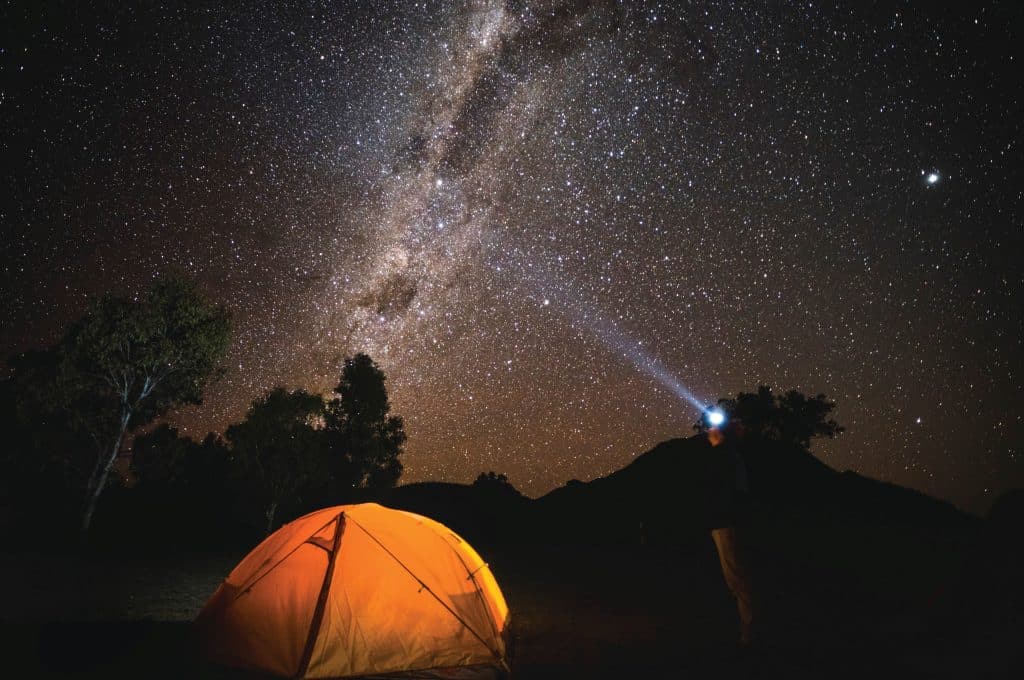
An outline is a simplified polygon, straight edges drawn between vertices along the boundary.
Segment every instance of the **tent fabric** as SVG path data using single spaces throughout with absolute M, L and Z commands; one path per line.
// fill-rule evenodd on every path
M 207 656 L 215 662 L 290 677 L 323 678 L 374 677 L 499 677 L 507 670 L 505 636 L 509 620 L 508 608 L 492 572 L 471 546 L 444 525 L 422 516 L 369 503 L 322 509 L 291 522 L 267 538 L 237 565 L 200 613 L 197 623 Z

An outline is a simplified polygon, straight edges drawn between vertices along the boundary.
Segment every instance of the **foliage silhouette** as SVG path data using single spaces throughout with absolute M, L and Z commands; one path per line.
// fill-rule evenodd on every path
M 209 302 L 188 279 L 175 275 L 159 278 L 141 298 L 103 295 L 66 334 L 60 343 L 61 361 L 58 388 L 77 399 L 71 411 L 74 421 L 102 447 L 86 484 L 86 500 L 81 526 L 83 534 L 88 531 L 98 500 L 103 491 L 127 433 L 165 414 L 174 405 L 201 403 L 202 388 L 218 373 L 218 365 L 226 350 L 230 328 L 229 317 L 225 309 Z
M 368 355 L 360 353 L 345 360 L 340 381 L 334 391 L 337 396 L 328 402 L 324 419 L 324 427 L 329 463 L 336 493 L 349 494 L 355 489 L 380 489 L 393 487 L 401 476 L 403 465 L 399 459 L 406 437 L 402 417 L 391 415 L 384 374 Z
M 17 401 L 14 413 L 4 415 L 13 426 L 22 470 L 53 476 L 50 485 L 85 490 L 80 526 L 83 537 L 88 532 L 99 498 L 105 490 L 126 438 L 135 430 L 155 420 L 177 404 L 200 404 L 203 387 L 218 374 L 218 365 L 227 347 L 230 324 L 227 311 L 207 300 L 189 280 L 173 275 L 159 278 L 142 295 L 131 297 L 105 295 L 94 302 L 80 319 L 70 327 L 56 346 L 46 350 L 25 353 L 9 360 L 11 375 L 3 390 Z
M 506 474 L 492 471 L 480 473 L 473 483 L 473 487 L 490 493 L 501 494 L 509 494 L 521 496 L 521 494 L 512 484 L 509 480 Z
M 735 398 L 720 398 L 717 403 L 719 408 L 726 413 L 729 421 L 740 423 L 745 437 L 793 445 L 807 451 L 813 438 L 820 437 L 834 438 L 846 429 L 828 416 L 837 404 L 828 400 L 823 393 L 809 398 L 795 389 L 782 394 L 773 394 L 771 387 L 761 385 L 755 393 L 740 392 Z M 702 418 L 693 428 L 703 433 L 707 429 L 707 425 Z
M 11 375 L 0 384 L 0 423 L 6 439 L 0 458 L 4 467 L 3 481 L 8 492 L 14 492 L 43 482 L 51 488 L 63 492 L 80 485 L 89 461 L 78 442 L 79 437 L 72 426 L 68 409 L 67 393 L 56 390 L 60 368 L 60 356 L 57 348 L 25 352 L 7 359 Z
M 250 509 L 237 501 L 249 498 L 246 488 L 230 463 L 230 453 L 224 440 L 212 433 L 199 443 L 168 424 L 164 423 L 133 438 L 131 458 L 124 486 L 111 488 L 97 512 L 89 542 L 115 548 L 119 537 L 133 535 L 132 550 L 164 550 L 171 546 L 194 548 L 223 545 L 227 542 L 259 538 L 258 533 L 241 511 Z
M 481 472 L 475 480 L 473 485 L 478 486 L 493 484 L 494 485 L 511 485 L 506 474 L 502 473 L 497 473 L 493 471 L 486 472 Z
M 323 437 L 318 426 L 324 415 L 324 403 L 321 397 L 302 390 L 288 391 L 282 387 L 277 387 L 253 402 L 243 422 L 229 426 L 225 435 L 238 465 L 241 478 L 259 500 L 264 509 L 267 535 L 273 531 L 278 509 L 284 503 L 296 504 L 310 494 L 324 474 Z
M 186 483 L 185 474 L 185 465 L 191 449 L 198 447 L 197 443 L 187 437 L 181 436 L 176 428 L 164 423 L 150 431 L 136 436 L 132 444 L 130 470 L 135 479 L 135 486 L 141 489 L 165 488 Z

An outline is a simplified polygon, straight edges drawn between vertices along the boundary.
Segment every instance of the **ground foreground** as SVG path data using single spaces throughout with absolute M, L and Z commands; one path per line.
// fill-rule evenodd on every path
M 811 574 L 778 562 L 761 569 L 757 585 L 761 596 L 758 646 L 742 651 L 735 643 L 735 613 L 711 551 L 627 546 L 580 547 L 520 546 L 483 551 L 505 592 L 515 623 L 514 669 L 516 678 L 715 677 L 861 678 L 873 675 L 911 677 L 1024 677 L 1018 645 L 1022 622 L 973 629 L 909 600 L 877 598 L 841 574 Z M 8 677 L 82 676 L 104 678 L 135 677 L 239 677 L 234 673 L 205 665 L 192 653 L 190 621 L 241 554 L 120 558 L 33 554 L 6 555 L 0 563 L 4 605 L 1 640 Z

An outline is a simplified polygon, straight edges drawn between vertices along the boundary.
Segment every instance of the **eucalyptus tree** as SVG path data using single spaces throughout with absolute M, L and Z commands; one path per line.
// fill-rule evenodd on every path
M 81 528 L 83 535 L 88 532 L 96 507 L 129 433 L 154 421 L 176 406 L 201 403 L 203 388 L 221 373 L 219 365 L 227 349 L 231 322 L 227 310 L 207 299 L 190 280 L 174 275 L 157 279 L 146 292 L 135 296 L 103 295 L 68 331 L 60 343 L 61 367 L 58 386 L 64 393 L 78 427 L 92 436 L 101 445 L 87 481 Z

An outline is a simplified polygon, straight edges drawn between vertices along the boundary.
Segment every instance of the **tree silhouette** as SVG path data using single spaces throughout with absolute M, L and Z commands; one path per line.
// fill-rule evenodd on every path
M 42 432 L 54 428 L 75 433 L 77 439 L 92 442 L 94 451 L 91 462 L 84 465 L 72 454 L 83 449 L 80 444 L 69 448 L 66 456 L 67 470 L 79 478 L 86 491 L 80 527 L 83 536 L 88 532 L 98 500 L 105 489 L 127 435 L 166 413 L 173 405 L 201 403 L 202 388 L 218 373 L 217 366 L 227 347 L 230 321 L 225 310 L 209 302 L 192 283 L 176 275 L 159 278 L 142 296 L 128 297 L 105 295 L 91 305 L 83 317 L 71 326 L 54 349 L 17 356 L 12 362 L 16 391 L 26 399 L 27 418 L 34 421 L 32 429 Z
M 183 469 L 183 478 L 192 497 L 211 506 L 225 505 L 226 486 L 230 464 L 230 457 L 227 441 L 215 433 L 208 433 L 200 444 L 187 448 Z
M 360 353 L 345 360 L 340 382 L 334 391 L 337 396 L 328 402 L 324 420 L 329 459 L 335 486 L 344 493 L 356 488 L 385 488 L 395 486 L 404 468 L 399 460 L 406 437 L 402 417 L 391 415 L 384 374 L 368 355 Z
M 521 496 L 520 492 L 516 489 L 509 480 L 506 474 L 492 471 L 480 473 L 473 483 L 474 487 L 493 493 L 502 494 L 507 494 Z
M 104 525 L 105 533 L 137 533 L 133 540 L 140 547 L 163 544 L 201 546 L 216 545 L 239 534 L 231 529 L 234 511 L 246 509 L 245 501 L 255 498 L 244 485 L 249 481 L 232 467 L 226 443 L 215 434 L 210 434 L 200 443 L 166 423 L 134 437 L 131 449 L 130 474 L 127 486 L 117 497 L 117 514 L 111 518 L 113 526 Z
M 811 439 L 818 437 L 834 438 L 845 429 L 829 416 L 837 404 L 828 400 L 823 393 L 810 398 L 795 389 L 782 394 L 773 394 L 771 387 L 761 385 L 755 393 L 740 393 L 734 398 L 722 398 L 717 402 L 720 409 L 727 414 L 729 420 L 741 423 L 746 436 L 795 445 L 805 450 L 809 450 Z M 705 431 L 708 425 L 701 419 L 694 427 L 699 431 Z
M 230 326 L 227 311 L 207 300 L 190 281 L 178 276 L 167 276 L 155 281 L 141 299 L 106 295 L 99 299 L 63 338 L 60 346 L 62 361 L 59 387 L 78 398 L 71 412 L 82 428 L 88 429 L 97 442 L 105 442 L 105 450 L 98 455 L 86 485 L 86 503 L 81 526 L 83 534 L 88 531 L 96 505 L 119 453 L 126 434 L 166 413 L 173 405 L 201 403 L 202 388 L 218 371 L 217 367 L 226 350 Z
M 511 485 L 506 474 L 502 473 L 497 473 L 493 471 L 489 471 L 487 472 L 481 472 L 475 480 L 473 484 L 476 486 L 497 485 Z
M 322 397 L 300 390 L 289 392 L 284 387 L 277 387 L 253 402 L 244 420 L 240 423 L 229 426 L 225 434 L 245 481 L 255 490 L 263 505 L 268 536 L 273 530 L 278 509 L 284 503 L 295 503 L 316 484 L 317 480 L 323 476 L 323 437 L 318 427 L 325 411 Z
M 0 484 L 12 498 L 17 497 L 20 503 L 34 504 L 33 499 L 46 503 L 45 497 L 54 495 L 67 496 L 70 490 L 82 488 L 90 465 L 98 450 L 83 445 L 82 433 L 73 426 L 70 409 L 74 406 L 74 396 L 59 388 L 61 360 L 57 347 L 27 351 L 9 358 L 7 362 L 10 370 L 9 376 L 0 383 L 0 429 L 5 437 L 0 456 L 3 472 Z
M 130 469 L 135 479 L 136 486 L 140 488 L 165 488 L 186 483 L 185 474 L 185 467 L 191 451 L 199 445 L 189 438 L 180 435 L 177 429 L 164 423 L 149 432 L 136 436 L 132 444 Z

